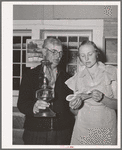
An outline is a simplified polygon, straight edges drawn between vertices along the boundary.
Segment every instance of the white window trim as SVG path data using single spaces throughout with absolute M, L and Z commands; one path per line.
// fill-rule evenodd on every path
M 44 31 L 44 38 L 46 38 L 49 34 L 52 35 L 60 36 L 58 35 L 63 36 L 67 36 L 67 33 L 69 37 L 70 35 L 73 36 L 82 36 L 80 35 L 90 37 L 90 41 L 92 36 L 91 34 L 93 33 L 89 31 L 84 31 L 86 32 L 82 31 L 74 31 L 74 29 L 72 33 L 72 31 L 67 32 L 69 31 L 61 31 L 63 32 L 58 31 L 54 32 L 55 31 Z M 73 33 L 74 32 L 76 33 Z
M 92 30 L 93 34 L 93 40 L 98 47 L 102 49 L 103 49 L 103 29 L 104 23 L 103 19 L 91 19 L 93 20 L 87 19 L 88 20 L 83 19 L 85 20 L 14 20 L 13 23 L 13 29 L 16 30 L 20 29 L 21 30 L 28 30 L 28 29 L 32 30 L 32 39 L 40 39 L 40 30 Z

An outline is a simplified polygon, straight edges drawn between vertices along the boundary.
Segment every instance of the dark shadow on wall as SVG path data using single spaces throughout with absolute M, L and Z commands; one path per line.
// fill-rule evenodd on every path
M 67 61 L 68 53 L 68 49 L 66 45 L 63 45 L 63 55 L 61 60 L 59 64 L 59 66 L 62 70 L 66 71 Z
M 98 60 L 102 62 L 103 63 L 105 63 L 107 59 L 104 52 L 100 49 L 98 48 L 99 51 Z

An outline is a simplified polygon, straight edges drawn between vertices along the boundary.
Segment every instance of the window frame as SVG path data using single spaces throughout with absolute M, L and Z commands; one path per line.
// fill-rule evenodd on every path
M 26 66 L 26 62 L 23 62 L 22 59 L 22 52 L 23 50 L 26 51 L 26 49 L 23 49 L 22 45 L 23 43 L 22 42 L 22 38 L 25 36 L 32 36 L 32 35 L 31 31 L 27 32 L 28 31 L 23 32 L 23 30 L 19 31 L 21 30 L 15 31 L 13 29 L 13 37 L 20 36 L 21 38 L 21 48 L 19 49 L 13 49 L 13 46 L 12 49 L 14 51 L 18 50 L 21 51 L 20 56 L 20 62 L 11 62 L 14 64 L 20 64 L 20 76 L 13 76 L 13 78 L 16 77 L 14 78 L 19 78 L 21 83 L 22 73 L 22 65 L 25 64 Z M 13 90 L 13 96 L 14 102 L 17 101 L 19 92 L 19 90 Z

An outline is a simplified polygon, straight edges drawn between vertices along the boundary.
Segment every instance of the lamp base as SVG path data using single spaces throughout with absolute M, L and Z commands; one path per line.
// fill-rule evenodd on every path
M 34 114 L 34 117 L 56 117 L 56 113 L 51 110 L 51 109 L 47 107 L 45 110 L 40 109 L 38 113 Z

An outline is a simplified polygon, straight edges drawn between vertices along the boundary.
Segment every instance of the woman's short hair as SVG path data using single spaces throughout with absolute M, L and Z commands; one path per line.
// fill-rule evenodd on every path
M 96 52 L 98 52 L 99 55 L 99 50 L 95 43 L 93 41 L 85 40 L 80 44 L 79 48 L 84 45 L 92 45 L 94 48 Z
M 97 53 L 97 60 L 100 61 L 105 62 L 105 58 L 103 57 L 105 57 L 103 53 L 101 51 L 96 45 L 93 41 L 86 40 L 82 42 L 79 47 L 78 52 L 78 57 L 79 55 L 79 50 L 81 46 L 87 45 L 91 45 L 95 48 L 94 49 Z

